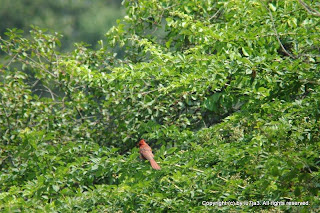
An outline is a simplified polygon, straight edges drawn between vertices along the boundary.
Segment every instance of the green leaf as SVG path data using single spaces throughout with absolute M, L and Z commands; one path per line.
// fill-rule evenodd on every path
M 52 185 L 53 190 L 57 192 L 59 191 L 60 187 L 57 185 Z
M 274 12 L 275 12 L 277 8 L 272 4 L 270 3 L 268 4 L 270 9 Z

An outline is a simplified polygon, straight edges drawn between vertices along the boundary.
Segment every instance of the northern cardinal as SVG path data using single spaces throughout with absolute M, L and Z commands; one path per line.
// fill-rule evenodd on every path
M 140 139 L 139 146 L 140 151 L 139 149 L 140 157 L 141 159 L 145 159 L 149 160 L 151 165 L 153 169 L 158 170 L 162 169 L 160 167 L 153 158 L 154 158 L 154 155 L 153 155 L 151 147 L 146 143 L 144 139 L 142 139 L 141 141 Z

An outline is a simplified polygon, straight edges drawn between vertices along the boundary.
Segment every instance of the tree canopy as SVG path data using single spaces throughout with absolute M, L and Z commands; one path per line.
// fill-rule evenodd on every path
M 0 39 L 0 49 L 7 54 L 7 60 L 0 65 L 0 136 L 1 140 L 0 179 L 0 210 L 6 212 L 30 211 L 49 212 L 157 212 L 166 211 L 181 212 L 242 211 L 246 212 L 269 211 L 302 212 L 319 211 L 320 124 L 319 61 L 320 5 L 314 1 L 270 0 L 232 0 L 226 1 L 204 0 L 184 0 L 180 1 L 158 0 L 125 0 L 126 16 L 107 32 L 105 40 L 99 42 L 99 49 L 93 50 L 83 43 L 77 43 L 73 51 L 63 53 L 59 52 L 61 34 L 51 34 L 35 26 L 28 37 L 22 36 L 19 29 L 11 29 Z M 152 170 L 149 164 L 140 160 L 137 145 L 140 138 L 145 139 L 153 149 L 156 160 L 162 169 L 158 171 Z M 232 203 L 218 205 L 223 201 Z

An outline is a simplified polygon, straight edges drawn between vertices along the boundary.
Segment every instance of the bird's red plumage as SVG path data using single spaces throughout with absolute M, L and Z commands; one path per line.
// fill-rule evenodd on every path
M 144 139 L 140 140 L 139 144 L 139 148 L 140 158 L 149 160 L 151 165 L 153 169 L 159 170 L 161 169 L 160 167 L 153 158 L 154 158 L 154 155 L 153 155 L 151 147 L 146 143 Z

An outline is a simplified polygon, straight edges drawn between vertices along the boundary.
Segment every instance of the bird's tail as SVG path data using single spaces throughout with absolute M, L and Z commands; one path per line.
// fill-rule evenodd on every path
M 153 169 L 158 170 L 160 170 L 161 169 L 159 165 L 158 165 L 154 159 L 152 159 L 151 158 L 150 163 Z

